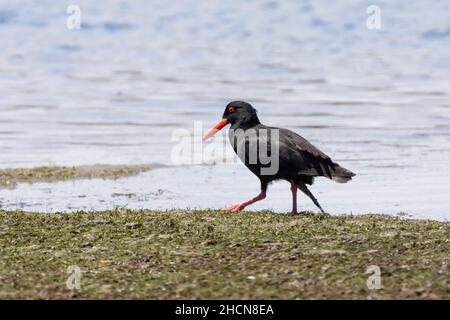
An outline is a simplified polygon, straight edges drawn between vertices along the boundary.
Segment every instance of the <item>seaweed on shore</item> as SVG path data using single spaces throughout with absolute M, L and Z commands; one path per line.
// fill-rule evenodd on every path
M 147 171 L 153 168 L 151 165 L 85 165 L 72 167 L 62 166 L 46 166 L 31 168 L 20 168 L 0 169 L 0 187 L 14 188 L 17 183 L 24 182 L 28 183 L 45 182 L 50 182 L 70 180 L 89 179 L 97 178 L 104 179 L 116 179 L 137 174 L 141 172 Z
M 35 213 L 0 211 L 0 299 L 22 298 L 59 299 L 69 298 L 92 299 L 106 298 L 155 299 L 322 299 L 340 298 L 351 299 L 450 299 L 449 261 L 450 253 L 450 223 L 424 220 L 412 220 L 380 215 L 341 216 L 287 215 L 268 212 L 245 212 L 232 214 L 209 210 L 199 211 L 182 210 L 162 211 L 117 209 L 113 211 L 39 214 Z M 380 268 L 381 289 L 371 289 L 367 286 L 372 265 Z M 73 270 L 70 265 L 81 269 L 80 289 L 69 289 L 66 284 Z

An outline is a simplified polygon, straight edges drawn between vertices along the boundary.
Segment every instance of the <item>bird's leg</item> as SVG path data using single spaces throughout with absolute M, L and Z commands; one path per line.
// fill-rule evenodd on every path
M 291 214 L 295 215 L 295 214 L 299 213 L 297 211 L 297 188 L 298 188 L 296 183 L 292 180 L 291 181 L 291 189 L 290 187 L 292 194 L 292 210 Z
M 222 208 L 221 211 L 236 212 L 243 210 L 243 209 L 249 205 L 261 200 L 265 199 L 266 197 L 267 184 L 261 183 L 261 192 L 255 197 L 249 200 L 238 203 L 230 206 L 231 207 Z
M 326 213 L 325 212 L 320 205 L 317 200 L 307 187 L 305 184 L 302 183 L 298 185 L 299 189 L 307 195 L 313 202 L 321 211 L 322 213 Z
M 262 200 L 266 197 L 266 193 L 265 191 L 261 191 L 257 196 L 249 200 L 238 203 L 226 208 L 221 209 L 222 211 L 237 212 L 242 210 L 249 205 L 261 200 Z

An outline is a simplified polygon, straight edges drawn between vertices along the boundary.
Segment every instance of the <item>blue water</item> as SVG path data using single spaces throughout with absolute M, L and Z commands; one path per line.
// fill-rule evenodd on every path
M 302 134 L 345 166 L 358 173 L 358 178 L 344 186 L 321 180 L 313 189 L 324 206 L 332 212 L 384 212 L 394 214 L 405 211 L 415 217 L 445 219 L 450 215 L 450 172 L 450 1 L 376 1 L 381 10 L 381 30 L 369 30 L 366 25 L 368 1 L 175 1 L 75 1 L 81 10 L 81 30 L 69 30 L 66 26 L 68 3 L 52 1 L 2 1 L 0 8 L 0 167 L 28 167 L 40 165 L 163 163 L 172 167 L 117 182 L 98 181 L 52 184 L 20 185 L 16 190 L 0 190 L 1 206 L 5 208 L 23 207 L 28 210 L 62 210 L 82 208 L 107 208 L 116 204 L 152 208 L 189 207 L 218 207 L 258 192 L 258 182 L 238 162 L 182 168 L 169 160 L 175 144 L 170 138 L 174 130 L 181 127 L 192 131 L 194 121 L 204 121 L 207 128 L 218 121 L 225 105 L 229 100 L 244 99 L 258 108 L 261 120 L 268 124 L 288 127 Z M 289 211 L 289 188 L 281 184 L 273 187 L 272 195 L 254 209 L 271 208 L 278 211 Z M 112 194 L 124 188 L 143 195 L 163 188 L 166 192 L 147 201 L 113 199 Z M 305 197 L 301 206 L 305 209 L 313 209 Z M 240 190 L 229 190 L 229 178 Z M 220 185 L 213 183 L 220 176 L 225 181 Z

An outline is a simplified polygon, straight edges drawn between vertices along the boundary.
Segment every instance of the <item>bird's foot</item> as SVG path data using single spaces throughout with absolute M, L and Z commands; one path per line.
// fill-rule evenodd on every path
M 230 212 L 237 212 L 243 210 L 245 207 L 246 206 L 242 203 L 237 203 L 225 208 L 222 208 L 221 211 Z
M 291 211 L 289 214 L 293 216 L 298 215 L 299 215 L 299 211 L 298 213 L 295 209 L 295 211 Z

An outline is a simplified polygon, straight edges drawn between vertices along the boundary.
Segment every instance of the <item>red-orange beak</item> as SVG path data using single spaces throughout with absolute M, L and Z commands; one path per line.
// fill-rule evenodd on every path
M 210 130 L 203 136 L 203 141 L 204 141 L 211 137 L 219 131 L 225 126 L 228 124 L 228 120 L 227 119 L 223 119 L 218 123 Z

